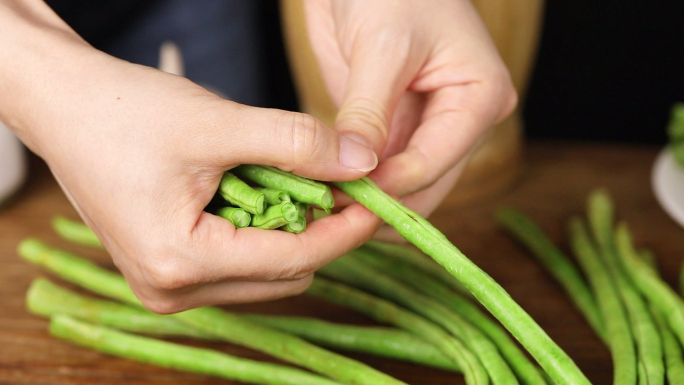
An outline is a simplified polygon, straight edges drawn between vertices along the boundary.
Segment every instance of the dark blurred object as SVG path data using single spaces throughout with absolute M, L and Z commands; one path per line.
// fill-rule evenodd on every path
M 175 42 L 182 53 L 186 77 L 241 103 L 262 107 L 299 110 L 282 42 L 278 2 L 274 0 L 114 0 L 48 0 L 47 2 L 75 31 L 96 48 L 125 60 L 149 66 L 156 67 L 159 61 L 159 47 L 166 41 Z
M 68 24 L 81 36 L 93 46 L 100 47 L 108 43 L 156 4 L 160 0 L 46 0 L 47 4 Z
M 684 23 L 681 19 L 684 14 L 684 0 L 639 1 L 601 0 L 547 1 L 543 33 L 537 62 L 524 105 L 525 133 L 530 138 L 557 138 L 665 143 L 669 109 L 676 101 L 684 101 Z M 230 0 L 228 6 L 235 7 L 241 3 L 252 10 L 249 18 L 256 26 L 241 29 L 238 38 L 244 41 L 254 42 L 249 67 L 260 73 L 250 95 L 236 97 L 246 86 L 233 86 L 236 80 L 225 80 L 228 95 L 239 101 L 260 106 L 296 110 L 297 105 L 283 50 L 277 0 Z M 47 0 L 49 4 L 80 34 L 97 48 L 114 51 L 125 59 L 153 66 L 157 64 L 156 49 L 143 58 L 129 57 L 119 47 L 129 45 L 120 40 L 122 36 L 131 35 L 158 10 L 175 1 L 171 0 Z M 219 76 L 202 64 L 193 74 L 192 65 L 187 68 L 189 78 L 205 84 L 205 77 Z M 208 0 L 194 0 L 184 6 L 207 9 Z M 222 18 L 214 13 L 212 19 L 230 23 L 236 14 L 229 14 Z M 198 64 L 213 62 L 199 55 Z M 212 48 L 204 52 L 228 56 Z M 221 67 L 221 59 L 215 59 L 214 67 Z M 138 33 L 149 40 L 149 33 Z M 244 75 L 241 80 L 246 82 L 249 77 Z M 233 51 L 232 61 L 239 52 Z
M 571 1 L 548 1 L 537 64 L 529 89 L 524 112 L 526 136 L 536 138 L 561 138 L 666 143 L 666 129 L 670 108 L 675 102 L 684 100 L 684 0 L 637 1 L 611 0 L 575 0 Z

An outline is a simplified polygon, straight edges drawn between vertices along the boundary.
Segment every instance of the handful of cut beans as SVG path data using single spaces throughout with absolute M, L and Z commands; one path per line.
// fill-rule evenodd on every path
M 326 211 L 330 210 L 334 203 L 331 191 L 327 185 L 316 183 L 272 167 L 247 165 L 242 165 L 226 173 L 222 178 L 217 195 L 228 205 L 224 205 L 216 210 L 216 214 L 230 221 L 238 228 L 250 226 L 265 229 L 280 229 L 295 233 L 300 233 L 306 229 L 306 214 L 310 205 L 315 205 Z M 245 180 L 258 184 L 258 187 L 250 186 Z
M 104 269 L 69 252 L 57 250 L 36 239 L 25 239 L 19 246 L 19 255 L 64 279 L 111 300 L 96 299 L 72 292 L 43 279 L 35 280 L 26 298 L 29 311 L 50 318 L 52 335 L 106 353 L 166 367 L 217 376 L 236 381 L 257 384 L 347 384 L 376 385 L 405 383 L 329 349 L 363 352 L 452 371 L 469 385 L 502 384 L 590 384 L 574 362 L 495 281 L 471 262 L 431 224 L 381 191 L 371 180 L 366 178 L 333 184 L 397 229 L 416 248 L 370 242 L 320 270 L 307 294 L 357 311 L 386 326 L 371 327 L 344 325 L 309 318 L 236 313 L 212 307 L 201 308 L 170 315 L 158 315 L 144 309 L 121 275 Z M 682 360 L 678 337 L 684 336 L 684 318 L 678 318 L 681 301 L 658 279 L 653 269 L 611 277 L 618 272 L 608 269 L 586 271 L 591 290 L 569 259 L 563 257 L 533 224 L 513 210 L 503 210 L 498 217 L 501 223 L 526 242 L 567 289 L 592 326 L 614 352 L 617 383 L 634 383 L 655 384 L 659 375 L 675 376 L 684 369 L 669 363 Z M 247 225 L 298 232 L 306 226 L 290 228 L 304 216 L 309 205 L 329 210 L 334 204 L 329 187 L 270 167 L 243 165 L 224 175 L 218 194 L 229 204 L 214 211 L 239 227 Z M 607 200 L 591 205 L 592 228 L 597 238 L 591 240 L 581 222 L 573 221 L 573 239 L 583 253 L 582 265 L 601 263 L 597 255 L 613 249 L 613 268 L 631 272 L 626 266 L 644 264 L 643 254 L 633 255 L 626 228 L 621 227 L 614 240 Z M 156 339 L 165 335 L 228 342 L 257 350 L 296 366 L 260 362 Z M 52 226 L 64 238 L 86 245 L 102 247 L 96 236 L 83 224 L 57 217 Z M 615 321 L 605 315 L 622 308 L 630 317 Z M 654 298 L 646 303 L 640 293 L 643 285 Z M 623 295 L 636 302 L 629 306 L 622 305 Z M 595 273 L 610 278 L 609 284 L 595 277 Z M 622 333 L 631 333 L 637 341 L 626 340 Z M 631 288 L 632 295 L 620 292 Z

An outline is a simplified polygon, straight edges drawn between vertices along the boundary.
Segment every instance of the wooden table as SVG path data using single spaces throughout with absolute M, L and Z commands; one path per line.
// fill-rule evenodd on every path
M 655 200 L 650 185 L 650 170 L 658 149 L 654 147 L 583 144 L 577 143 L 531 143 L 527 149 L 525 169 L 517 183 L 500 197 L 461 208 L 449 198 L 431 221 L 472 259 L 506 289 L 574 360 L 595 384 L 611 383 L 612 369 L 609 353 L 574 309 L 559 288 L 525 251 L 497 228 L 492 218 L 493 211 L 500 205 L 511 205 L 527 212 L 565 249 L 564 223 L 571 214 L 581 213 L 587 192 L 601 185 L 611 190 L 620 216 L 631 224 L 638 245 L 652 249 L 657 254 L 666 281 L 675 286 L 684 249 L 684 231 L 665 214 Z M 44 275 L 40 270 L 20 260 L 14 249 L 23 237 L 35 236 L 88 257 L 106 266 L 113 266 L 104 253 L 63 243 L 51 232 L 49 222 L 52 215 L 61 214 L 78 218 L 42 162 L 34 159 L 32 176 L 23 190 L 0 213 L 0 384 L 225 384 L 229 382 L 198 375 L 186 374 L 107 356 L 65 343 L 49 336 L 46 321 L 28 314 L 24 309 L 24 295 L 32 279 Z M 283 313 L 316 316 L 329 320 L 366 324 L 372 323 L 354 312 L 303 296 L 266 303 L 236 306 L 231 309 L 271 313 Z M 357 354 L 352 356 L 412 384 L 462 384 L 462 377 L 443 371 Z M 262 354 L 227 344 L 211 343 L 201 344 L 188 342 L 247 357 L 271 360 Z

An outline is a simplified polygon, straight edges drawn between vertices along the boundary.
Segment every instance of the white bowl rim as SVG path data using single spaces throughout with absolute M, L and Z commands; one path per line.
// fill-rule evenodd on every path
M 684 228 L 684 189 L 678 189 L 677 184 L 684 185 L 684 167 L 677 164 L 673 156 L 666 146 L 658 155 L 654 163 L 652 171 L 652 188 L 657 199 L 663 208 L 672 218 Z M 673 175 L 676 180 L 673 180 Z

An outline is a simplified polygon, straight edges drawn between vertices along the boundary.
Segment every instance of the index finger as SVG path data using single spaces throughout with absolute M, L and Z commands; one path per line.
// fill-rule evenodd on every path
M 434 92 L 428 101 L 423 120 L 412 136 L 404 151 L 381 162 L 370 177 L 387 192 L 402 196 L 421 190 L 433 184 L 458 163 L 475 146 L 486 131 L 494 125 L 500 116 L 501 97 L 477 83 L 447 86 Z

